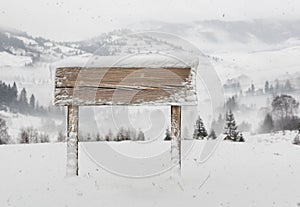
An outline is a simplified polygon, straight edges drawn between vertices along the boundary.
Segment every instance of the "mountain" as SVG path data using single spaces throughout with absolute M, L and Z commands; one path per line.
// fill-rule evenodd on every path
M 209 54 L 224 53 L 236 51 L 241 52 L 254 52 L 268 50 L 276 50 L 286 48 L 292 46 L 300 45 L 300 20 L 272 20 L 258 19 L 250 21 L 224 21 L 216 20 L 198 21 L 183 23 L 171 23 L 156 21 L 146 21 L 127 26 L 128 29 L 121 29 L 108 32 L 87 40 L 72 42 L 58 42 L 46 39 L 42 37 L 34 37 L 24 32 L 13 29 L 0 28 L 0 53 L 5 57 L 19 56 L 20 57 L 29 57 L 20 63 L 29 65 L 39 61 L 50 62 L 66 57 L 84 54 L 112 55 L 125 54 L 130 54 L 143 51 L 150 48 L 154 51 L 175 50 L 183 50 L 176 43 L 171 41 L 174 36 L 178 36 L 195 46 L 205 53 Z M 160 37 L 151 31 L 162 32 L 167 38 Z M 144 34 L 136 35 L 141 32 Z
M 168 33 L 174 35 L 178 35 L 191 41 L 197 45 L 201 49 L 206 52 L 227 51 L 238 50 L 249 51 L 253 51 L 271 49 L 276 49 L 289 46 L 300 43 L 300 20 L 281 20 L 259 19 L 249 21 L 227 21 L 215 20 L 199 21 L 184 23 L 169 23 L 157 21 L 153 21 L 141 22 L 130 26 L 133 30 L 140 31 L 148 30 L 149 31 L 159 31 Z
M 7 28 L 0 28 L 0 56 L 1 60 L 0 67 L 11 66 L 28 66 L 32 65 L 37 62 L 50 62 L 62 58 L 66 56 L 72 56 L 85 53 L 81 49 L 77 49 L 75 45 L 67 46 L 63 43 L 53 41 L 40 37 L 34 37 L 24 32 L 13 29 Z

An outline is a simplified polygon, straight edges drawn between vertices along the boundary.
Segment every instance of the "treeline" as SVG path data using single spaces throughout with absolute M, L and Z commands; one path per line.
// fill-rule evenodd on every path
M 5 144 L 10 144 L 19 143 L 24 144 L 41 143 L 45 143 L 50 142 L 49 134 L 42 132 L 37 129 L 33 127 L 25 127 L 21 128 L 17 138 L 13 140 L 8 133 L 8 128 L 5 120 L 0 117 L 0 145 Z M 131 128 L 125 128 L 121 127 L 115 134 L 110 129 L 106 135 L 101 135 L 98 133 L 95 135 L 88 133 L 83 136 L 80 132 L 78 135 L 80 142 L 97 142 L 104 141 L 108 142 L 112 141 L 116 142 L 125 141 L 145 141 L 145 136 L 143 130 L 138 130 Z M 52 141 L 61 142 L 66 142 L 66 132 L 59 131 L 56 140 Z
M 299 102 L 297 102 L 295 98 L 290 95 L 283 94 L 281 95 L 274 96 L 271 105 L 263 120 L 259 125 L 258 129 L 256 129 L 256 133 L 268 133 L 289 130 L 293 131 L 298 130 L 298 136 L 296 137 L 294 142 L 300 145 L 300 117 L 298 117 Z M 244 142 L 243 132 L 251 132 L 251 124 L 244 121 L 238 125 L 235 120 L 232 110 L 237 110 L 239 107 L 238 103 L 236 100 L 235 96 L 228 98 L 224 106 L 226 112 L 224 117 L 220 114 L 218 118 L 213 120 L 211 125 L 211 129 L 209 133 L 208 133 L 200 116 L 197 118 L 194 128 L 193 139 L 216 139 L 219 134 L 224 134 L 223 139 L 238 142 Z M 171 140 L 171 133 L 169 129 L 166 129 L 165 137 L 164 140 Z
M 258 130 L 259 133 L 267 133 L 277 131 L 291 130 L 295 130 L 299 129 L 300 119 L 297 114 L 299 107 L 299 102 L 297 102 L 295 98 L 290 95 L 283 94 L 274 97 L 271 104 L 271 107 L 265 116 L 263 121 L 259 129 Z
M 210 140 L 218 139 L 217 138 L 219 134 L 224 134 L 223 139 L 235 142 L 245 142 L 245 140 L 241 131 L 238 131 L 238 127 L 235 120 L 234 116 L 231 110 L 228 110 L 226 114 L 225 115 L 225 119 L 222 118 L 221 114 L 216 122 L 215 119 L 212 123 L 211 129 L 209 133 L 208 133 L 201 117 L 199 115 L 194 126 L 193 139 L 201 140 L 205 139 Z M 167 141 L 171 140 L 171 133 L 169 129 L 167 127 L 164 140 Z
M 285 82 L 281 83 L 280 82 L 277 78 L 274 85 L 269 82 L 268 79 L 266 82 L 265 80 L 264 88 L 260 88 L 256 89 L 255 85 L 253 84 L 246 90 L 245 95 L 257 95 L 270 94 L 277 95 L 275 94 L 285 93 L 289 93 L 297 90 L 296 89 L 291 83 L 290 80 L 286 80 Z
M 114 134 L 110 128 L 108 132 L 108 133 L 104 135 L 99 134 L 101 133 L 94 134 L 88 133 L 84 135 L 80 133 L 79 133 L 78 137 L 80 142 L 95 142 L 104 141 L 108 142 L 113 141 L 117 142 L 124 141 L 130 141 L 128 140 L 135 141 L 145 141 L 145 136 L 143 131 L 142 130 L 138 130 L 131 128 L 126 128 L 122 127 Z M 59 131 L 57 138 L 57 142 L 62 142 L 66 141 L 66 135 L 61 131 Z
M 47 133 L 41 132 L 40 132 L 36 129 L 32 127 L 28 127 L 22 128 L 20 130 L 19 135 L 16 140 L 15 138 L 14 141 L 11 136 L 8 133 L 8 128 L 5 120 L 1 118 L 0 119 L 0 145 L 5 144 L 10 144 L 21 143 L 23 144 L 28 143 L 26 144 L 33 143 L 43 143 L 50 142 L 49 136 Z
M 17 87 L 15 82 L 11 85 L 6 83 L 2 81 L 0 81 L 0 110 L 9 111 L 14 113 L 18 113 L 34 115 L 40 115 L 53 114 L 51 115 L 59 114 L 63 114 L 63 109 L 59 107 L 54 107 L 50 106 L 47 108 L 40 106 L 33 93 L 29 97 L 25 88 L 22 88 L 20 92 Z
M 266 133 L 279 131 L 286 130 L 297 130 L 300 122 L 300 118 L 299 118 L 297 113 L 299 108 L 299 103 L 293 96 L 285 94 L 279 95 L 274 95 L 268 106 L 264 107 L 259 111 L 265 112 L 264 118 L 261 123 L 259 127 L 256 131 L 258 133 Z M 255 108 L 248 107 L 244 105 L 240 105 L 238 101 L 238 96 L 232 96 L 227 99 L 222 109 L 221 107 L 220 111 L 226 111 L 230 110 L 234 112 L 234 111 L 238 111 L 243 113 L 245 112 L 249 112 Z M 212 127 L 219 133 L 222 127 L 222 123 L 224 123 L 224 120 L 221 114 L 217 120 L 213 120 Z M 251 128 L 251 124 L 246 122 L 242 122 L 238 128 L 243 131 L 249 132 Z
M 288 79 L 284 81 L 281 81 L 277 79 L 273 81 L 266 80 L 263 87 L 258 87 L 253 83 L 245 90 L 243 92 L 243 90 L 240 83 L 237 79 L 228 79 L 224 85 L 223 83 L 223 87 L 225 91 L 231 92 L 235 92 L 237 94 L 235 95 L 244 96 L 248 96 L 261 95 L 270 94 L 275 95 L 283 93 L 289 93 L 293 92 L 297 90 L 297 87 Z
M 135 141 L 145 141 L 145 136 L 142 130 L 138 130 L 131 128 L 127 128 L 121 127 L 116 134 L 113 133 L 111 129 L 110 128 L 108 132 L 106 135 L 102 136 L 98 133 L 96 135 L 93 139 L 90 134 L 87 134 L 87 136 L 79 136 L 80 141 L 117 141 L 115 142 L 124 141 L 130 141 L 128 140 Z

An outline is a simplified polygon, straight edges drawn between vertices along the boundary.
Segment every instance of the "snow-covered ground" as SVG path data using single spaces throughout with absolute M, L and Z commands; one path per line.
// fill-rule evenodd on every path
M 181 179 L 179 181 L 168 172 L 155 176 L 139 179 L 121 177 L 110 173 L 95 164 L 87 155 L 83 149 L 84 145 L 80 144 L 80 177 L 65 178 L 66 154 L 66 144 L 48 144 L 8 145 L 0 146 L 1 167 L 0 174 L 0 206 L 64 206 L 103 206 L 107 207 L 126 206 L 235 206 L 280 206 L 299 206 L 300 200 L 300 182 L 299 178 L 300 170 L 300 147 L 291 144 L 291 140 L 296 135 L 292 132 L 287 132 L 285 136 L 280 133 L 272 135 L 268 134 L 252 136 L 246 135 L 247 143 L 221 142 L 211 157 L 205 162 L 201 162 L 200 157 L 203 148 L 208 141 L 196 141 L 192 149 L 183 160 L 182 173 Z M 170 142 L 156 142 L 157 146 L 153 145 L 149 148 L 129 142 L 109 143 L 112 147 L 124 150 L 138 150 L 141 146 L 151 152 L 159 145 L 161 149 L 170 147 Z M 101 151 L 107 143 L 91 143 Z M 147 163 L 141 162 L 141 168 Z M 184 145 L 189 143 L 185 140 Z
M 26 65 L 24 64 L 28 64 L 32 63 L 32 61 L 31 57 L 25 56 L 17 56 L 10 54 L 6 52 L 0 52 L 0 61 L 1 59 L 0 67 L 6 67 L 4 66 L 15 67 L 22 67 Z

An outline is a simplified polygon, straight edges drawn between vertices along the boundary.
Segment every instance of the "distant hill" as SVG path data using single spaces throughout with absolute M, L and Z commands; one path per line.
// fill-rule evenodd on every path
M 251 21 L 223 21 L 217 20 L 201 21 L 197 21 L 185 23 L 169 23 L 157 21 L 151 21 L 141 22 L 127 26 L 131 29 L 120 29 L 101 34 L 90 39 L 73 42 L 58 42 L 46 39 L 42 37 L 34 37 L 24 32 L 13 29 L 0 28 L 0 52 L 4 58 L 11 55 L 15 56 L 30 57 L 29 61 L 20 61 L 25 64 L 33 64 L 38 61 L 51 62 L 67 57 L 85 54 L 110 55 L 131 54 L 150 50 L 154 52 L 157 51 L 180 50 L 184 49 L 170 39 L 160 38 L 156 35 L 150 32 L 142 35 L 135 35 L 135 33 L 142 31 L 156 31 L 181 37 L 194 45 L 207 54 L 234 52 L 253 52 L 271 50 L 277 50 L 297 45 L 300 45 L 300 20 L 267 20 L 261 19 Z

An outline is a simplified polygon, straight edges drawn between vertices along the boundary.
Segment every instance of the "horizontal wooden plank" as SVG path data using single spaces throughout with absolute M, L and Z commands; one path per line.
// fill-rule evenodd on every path
M 109 87 L 150 88 L 159 88 L 176 87 L 180 87 L 184 85 L 190 84 L 191 68 L 58 68 L 56 71 L 55 87 L 58 88 L 85 87 L 87 86 L 96 87 Z
M 180 88 L 170 88 L 163 90 L 159 88 L 145 89 L 139 89 L 117 88 L 109 88 L 87 87 L 81 87 L 77 88 L 55 88 L 55 105 L 130 105 L 135 104 L 135 105 L 151 103 L 155 102 L 158 103 L 173 103 L 178 101 L 174 97 L 174 95 L 180 93 L 182 89 Z
M 170 103 L 178 103 L 183 100 L 176 100 L 177 96 L 182 98 L 182 94 L 185 94 L 187 90 L 191 90 L 191 68 L 59 68 L 56 70 L 55 91 L 55 99 L 54 103 L 57 105 L 130 105 L 142 105 L 152 103 L 160 103 L 163 105 L 167 105 Z

